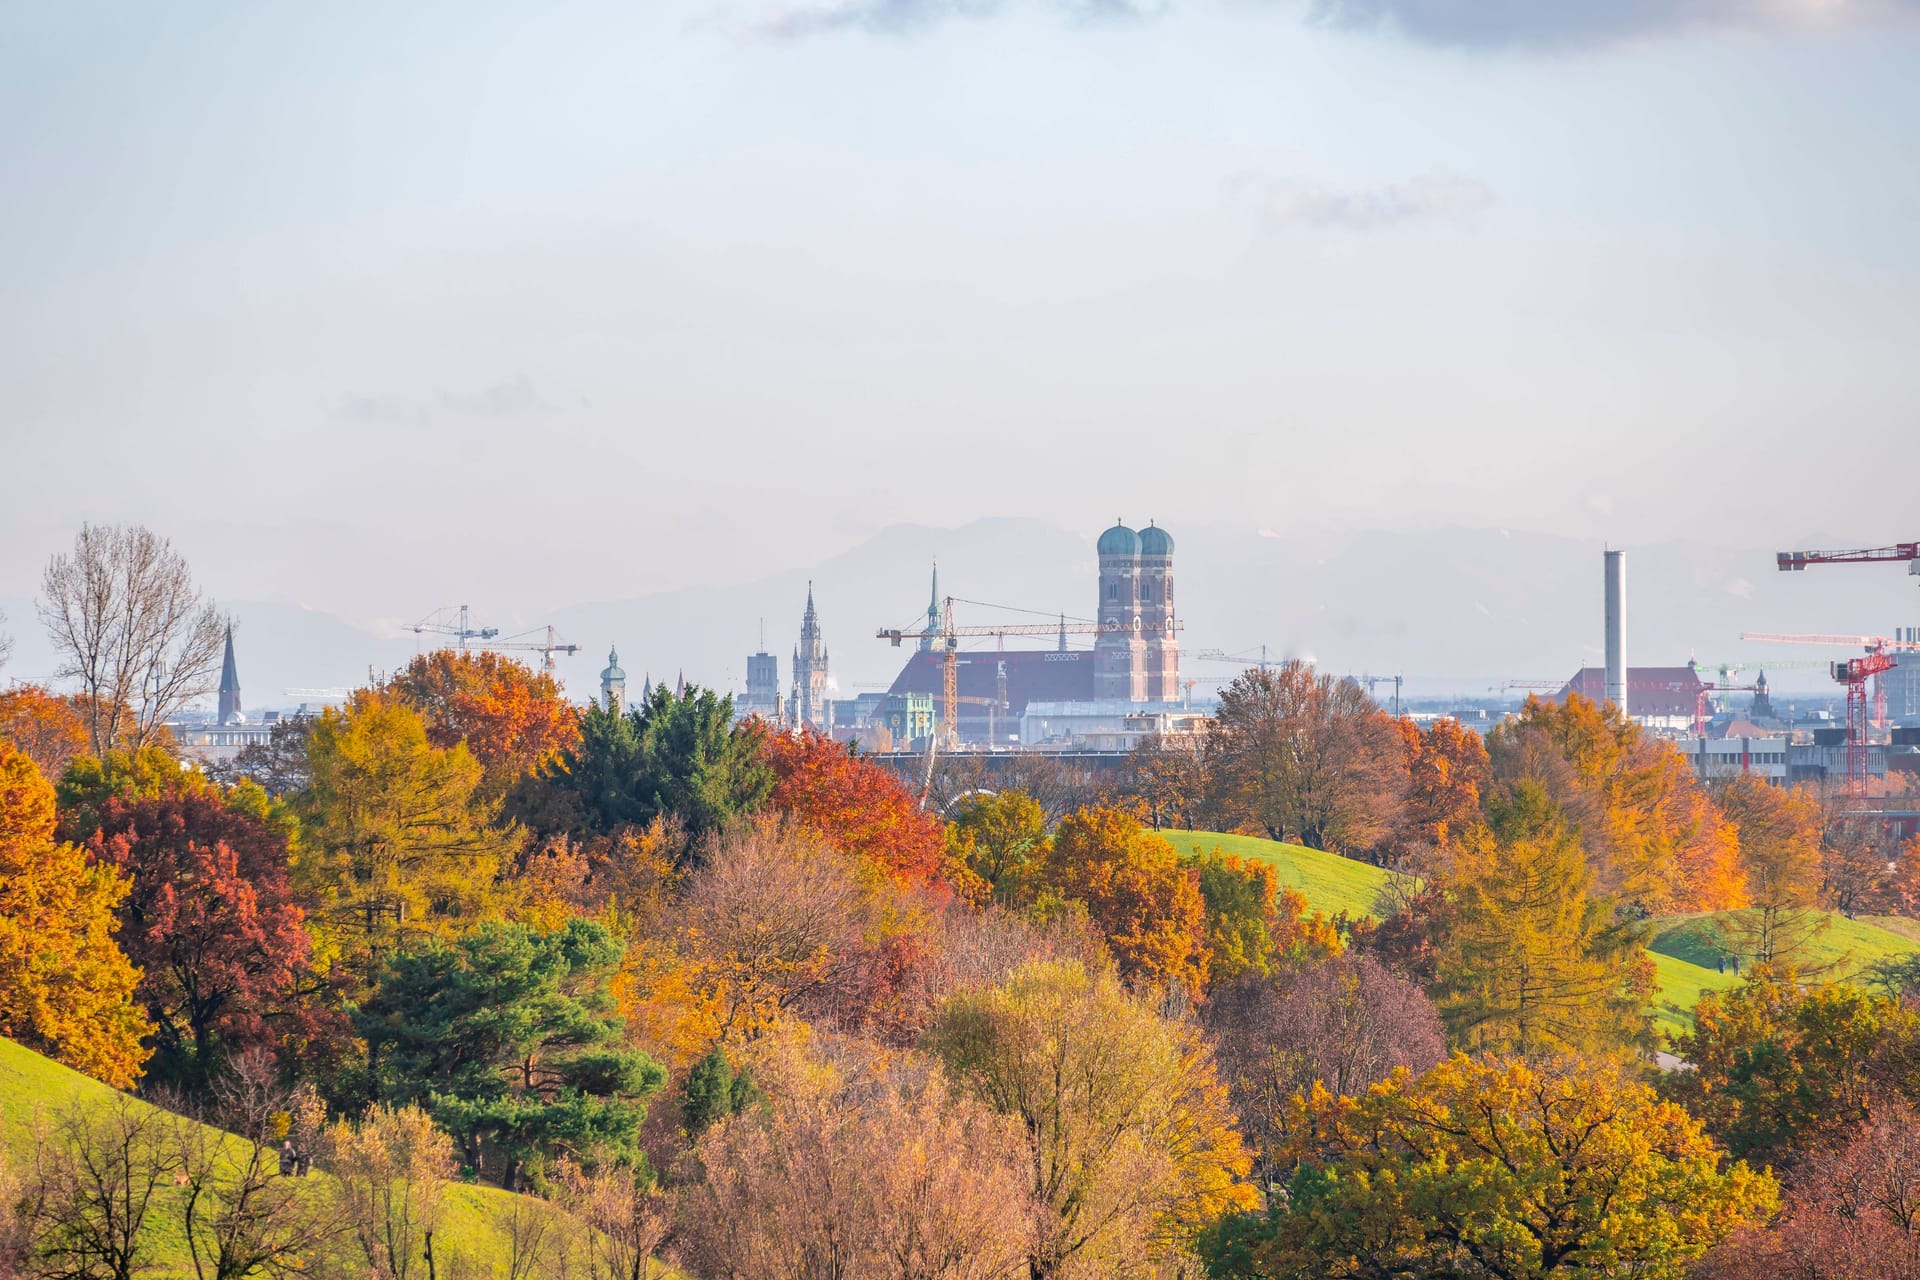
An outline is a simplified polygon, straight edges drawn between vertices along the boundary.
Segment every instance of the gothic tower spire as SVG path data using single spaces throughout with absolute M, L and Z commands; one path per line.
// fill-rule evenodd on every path
M 234 648 L 231 621 L 226 629 L 223 665 L 219 688 L 217 718 L 219 724 L 226 725 L 234 723 L 241 719 L 241 693 Z
M 933 633 L 940 631 L 941 613 L 938 580 L 937 557 L 933 563 L 930 597 L 926 615 L 926 623 L 918 646 L 920 651 L 925 652 L 932 650 L 934 643 Z

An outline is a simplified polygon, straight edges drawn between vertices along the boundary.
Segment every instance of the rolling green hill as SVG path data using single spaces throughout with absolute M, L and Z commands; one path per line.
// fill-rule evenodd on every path
M 1385 870 L 1333 854 L 1255 837 L 1205 832 L 1162 831 L 1180 853 L 1217 850 L 1276 866 L 1282 881 L 1300 890 L 1312 908 L 1331 916 L 1343 910 L 1354 916 L 1372 915 L 1377 896 L 1389 878 Z M 1668 917 L 1658 920 L 1650 944 L 1660 991 L 1653 1010 L 1658 1028 L 1670 1034 L 1682 1029 L 1702 992 L 1730 987 L 1741 979 L 1717 966 L 1739 912 Z M 1875 961 L 1920 951 L 1920 922 L 1896 918 L 1850 920 L 1836 913 L 1825 913 L 1826 925 L 1796 959 L 1799 966 L 1837 978 L 1848 978 Z
M 1354 918 L 1373 914 L 1375 901 L 1390 877 L 1383 869 L 1334 854 L 1255 837 L 1209 832 L 1163 831 L 1159 832 L 1182 854 L 1217 850 L 1246 859 L 1265 862 L 1275 867 L 1282 882 L 1302 892 L 1311 908 L 1332 916 L 1344 911 Z
M 0 1149 L 18 1165 L 28 1159 L 36 1121 L 76 1103 L 84 1107 L 104 1107 L 111 1104 L 115 1091 L 10 1041 L 0 1038 Z M 506 1275 L 510 1236 L 508 1224 L 519 1197 L 492 1187 L 458 1183 L 449 1189 L 441 1228 L 436 1237 L 436 1250 L 449 1260 L 442 1271 L 480 1279 Z M 178 1211 L 170 1199 L 156 1206 L 144 1228 L 159 1266 L 153 1274 L 162 1280 L 189 1280 L 194 1274 L 177 1221 Z M 315 1188 L 325 1185 L 325 1174 L 316 1174 Z M 171 1198 L 177 1189 L 167 1188 L 162 1194 Z

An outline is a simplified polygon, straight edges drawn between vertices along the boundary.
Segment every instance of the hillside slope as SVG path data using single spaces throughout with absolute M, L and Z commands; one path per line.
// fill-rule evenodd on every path
M 112 1105 L 115 1091 L 11 1041 L 0 1038 L 0 1148 L 17 1166 L 29 1159 L 36 1125 L 72 1105 L 100 1109 Z M 443 1272 L 476 1278 L 505 1275 L 510 1246 L 510 1222 L 516 1205 L 524 1198 L 494 1188 L 458 1183 L 449 1189 L 442 1228 L 436 1236 L 436 1249 L 447 1261 Z M 170 1280 L 191 1278 L 193 1272 L 172 1200 L 175 1189 L 169 1188 L 144 1227 L 157 1264 L 155 1276 Z M 325 1175 L 315 1175 L 316 1190 L 326 1184 Z
M 1332 916 L 1343 910 L 1354 916 L 1370 915 L 1389 874 L 1385 870 L 1333 854 L 1255 837 L 1205 832 L 1163 831 L 1163 835 L 1183 854 L 1214 849 L 1274 865 L 1282 881 L 1300 890 L 1312 908 Z M 1669 1035 L 1683 1029 L 1702 992 L 1728 988 L 1741 980 L 1737 974 L 1720 966 L 1720 958 L 1731 950 L 1741 912 L 1667 917 L 1655 921 L 1650 944 L 1659 990 L 1652 1009 L 1658 1028 Z M 1794 958 L 1801 968 L 1837 979 L 1851 977 L 1875 961 L 1920 951 L 1920 922 L 1850 920 L 1836 913 L 1822 913 L 1823 927 Z

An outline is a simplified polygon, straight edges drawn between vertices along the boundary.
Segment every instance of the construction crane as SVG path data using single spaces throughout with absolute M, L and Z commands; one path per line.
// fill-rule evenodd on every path
M 1375 686 L 1380 683 L 1391 682 L 1394 688 L 1393 703 L 1393 714 L 1397 719 L 1401 713 L 1401 695 L 1403 676 L 1399 675 L 1382 676 L 1364 675 L 1358 678 L 1366 688 L 1370 698 L 1374 698 Z
M 1909 575 L 1920 576 L 1920 542 L 1909 542 L 1884 547 L 1852 550 L 1796 551 L 1777 553 L 1777 568 L 1781 571 L 1802 571 L 1814 565 L 1870 563 L 1909 563 Z
M 1257 661 L 1247 656 L 1245 652 L 1232 653 L 1216 648 L 1200 650 L 1188 656 L 1193 660 L 1235 663 L 1243 669 L 1256 668 L 1264 672 L 1276 663 L 1269 660 L 1269 647 L 1263 643 L 1258 646 L 1260 656 Z
M 468 605 L 463 604 L 456 607 L 444 607 L 435 611 L 410 628 L 416 634 L 437 634 L 453 637 L 459 652 L 463 654 L 467 652 L 469 639 L 491 639 L 499 635 L 498 628 L 473 628 L 470 624 L 470 611 Z M 457 623 L 448 620 L 448 614 L 457 615 Z
M 954 598 L 950 596 L 943 601 L 939 628 L 925 630 L 879 629 L 875 638 L 887 640 L 897 649 L 905 640 L 934 640 L 943 646 L 943 723 L 940 735 L 947 750 L 954 750 L 958 744 L 958 647 L 961 638 L 1025 636 L 1080 634 L 1098 634 L 1108 629 L 1097 623 L 1069 623 L 1063 620 L 1054 623 L 959 627 L 954 622 Z
M 554 627 L 549 625 L 544 628 L 545 634 L 544 642 L 538 640 L 525 642 L 512 638 L 501 642 L 485 644 L 483 648 L 495 651 L 516 650 L 542 653 L 542 669 L 550 676 L 555 675 L 556 665 L 554 659 L 556 652 L 571 655 L 579 651 L 580 645 L 558 641 Z M 534 632 L 524 632 L 517 635 L 528 635 Z
M 1763 642 L 1865 648 L 1865 657 L 1830 663 L 1830 675 L 1846 689 L 1847 717 L 1847 772 L 1850 789 L 1856 794 L 1863 792 L 1868 775 L 1866 732 L 1869 723 L 1867 681 L 1874 680 L 1872 722 L 1876 727 L 1887 723 L 1885 684 L 1877 678 L 1898 665 L 1891 653 L 1920 651 L 1920 644 L 1872 635 L 1742 633 L 1742 639 Z

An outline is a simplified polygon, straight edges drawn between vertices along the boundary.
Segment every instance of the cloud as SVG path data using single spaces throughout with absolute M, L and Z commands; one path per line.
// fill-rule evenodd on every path
M 817 0 L 783 7 L 747 27 L 748 36 L 776 40 L 794 40 L 851 30 L 878 35 L 906 35 L 927 29 L 947 21 L 988 19 L 1013 8 L 1051 13 L 1084 22 L 1145 17 L 1164 11 L 1170 0 Z
M 1465 221 L 1494 203 L 1493 191 L 1480 180 L 1447 171 L 1435 171 L 1376 188 L 1341 188 L 1296 178 L 1238 179 L 1229 186 L 1240 194 L 1251 193 L 1261 220 L 1274 227 L 1299 226 L 1328 229 L 1369 230 L 1428 220 Z
M 334 418 L 372 424 L 423 426 L 443 418 L 480 419 L 499 421 L 523 420 L 543 416 L 553 411 L 555 407 L 540 396 L 527 376 L 523 374 L 470 391 L 454 392 L 443 390 L 429 396 L 347 394 L 330 407 Z
M 1920 13 L 1918 0 L 1310 0 L 1309 20 L 1322 26 L 1359 30 L 1391 29 L 1417 42 L 1468 48 L 1568 48 L 1609 44 L 1689 28 L 1718 26 L 1777 27 L 1830 25 L 1879 20 L 1898 15 Z

